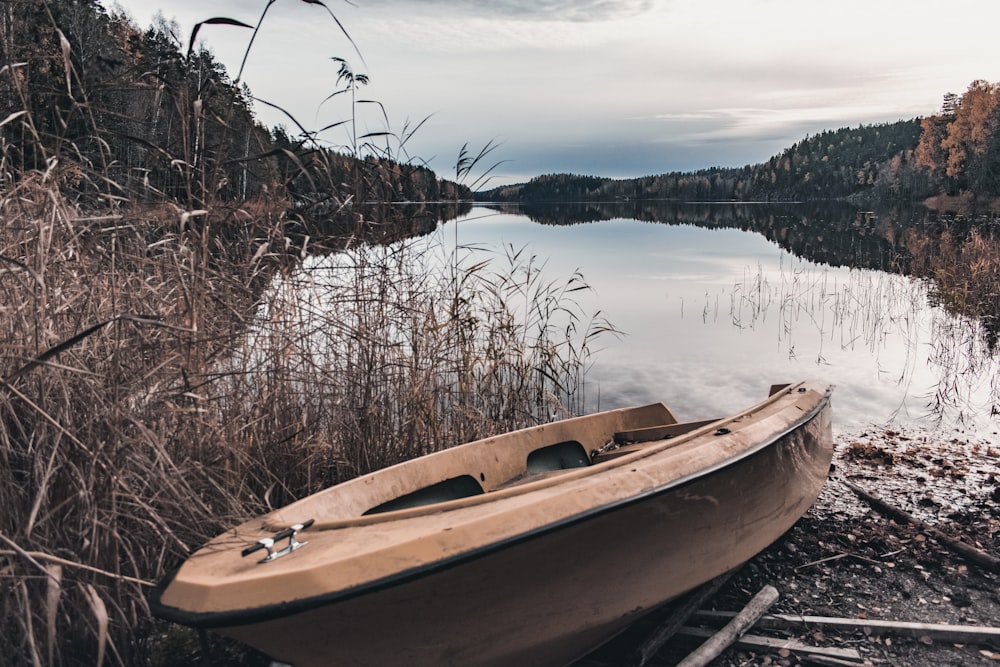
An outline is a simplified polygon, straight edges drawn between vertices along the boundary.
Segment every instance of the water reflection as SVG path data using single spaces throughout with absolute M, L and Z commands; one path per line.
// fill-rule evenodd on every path
M 620 340 L 607 339 L 588 375 L 586 403 L 592 410 L 663 399 L 687 416 L 710 416 L 705 411 L 726 412 L 759 399 L 770 383 L 815 376 L 837 383 L 837 419 L 843 429 L 890 421 L 925 421 L 969 429 L 993 430 L 999 392 L 994 310 L 987 304 L 969 315 L 943 305 L 959 303 L 947 285 L 907 274 L 940 270 L 941 261 L 913 251 L 944 245 L 931 242 L 945 229 L 956 238 L 970 238 L 974 230 L 960 221 L 935 219 L 918 209 L 897 209 L 892 212 L 861 211 L 846 205 L 739 205 L 624 203 L 601 206 L 590 204 L 525 207 L 522 213 L 489 213 L 480 209 L 442 231 L 444 242 L 483 247 L 526 246 L 549 261 L 548 270 L 558 277 L 579 268 L 595 291 L 579 296 L 584 306 L 599 311 L 627 334 Z
M 687 224 L 710 228 L 725 228 L 756 232 L 794 254 L 817 263 L 904 272 L 908 269 L 908 252 L 896 242 L 900 225 L 910 225 L 926 213 L 924 209 L 909 207 L 878 212 L 860 209 L 845 202 L 821 202 L 772 204 L 750 203 L 702 203 L 646 200 L 630 202 L 592 203 L 572 202 L 496 206 L 499 211 L 527 217 L 540 224 L 567 225 L 618 219 L 629 219 L 674 225 Z

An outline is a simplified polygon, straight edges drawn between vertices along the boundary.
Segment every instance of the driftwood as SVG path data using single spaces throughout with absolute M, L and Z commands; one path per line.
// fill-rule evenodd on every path
M 843 664 L 858 664 L 862 659 L 858 650 L 850 648 L 838 648 L 816 647 L 805 644 L 796 640 L 745 634 L 734 642 L 736 647 L 752 650 L 763 650 L 775 652 L 785 649 L 799 656 L 805 656 L 825 658 L 839 660 Z M 681 627 L 676 634 L 696 638 L 707 638 L 713 636 L 713 630 L 695 627 Z M 760 627 L 759 621 L 754 627 Z
M 868 630 L 875 634 L 884 634 L 920 638 L 926 637 L 932 640 L 977 645 L 992 645 L 1000 643 L 1000 627 L 944 624 L 935 624 L 867 619 L 829 617 L 788 614 L 773 614 L 761 617 L 754 626 L 758 629 L 796 630 L 815 627 L 845 631 Z M 698 611 L 692 617 L 696 621 L 720 623 L 727 622 L 735 616 L 735 612 Z
M 631 667 L 644 667 L 677 632 L 697 610 L 715 595 L 740 568 L 736 568 L 721 575 L 703 585 L 691 593 L 683 603 L 675 609 L 671 613 L 643 643 L 635 652 L 627 663 Z
M 806 664 L 817 665 L 825 667 L 855 667 L 864 664 L 863 659 L 855 660 L 846 660 L 819 655 L 804 656 Z
M 995 573 L 1000 573 L 1000 559 L 970 545 L 965 542 L 950 537 L 935 527 L 923 521 L 871 494 L 846 479 L 839 480 L 874 509 L 878 512 L 895 520 L 912 524 L 937 541 L 980 567 Z
M 678 664 L 677 667 L 704 667 L 731 645 L 764 614 L 777 600 L 779 596 L 778 592 L 773 586 L 767 585 L 762 588 L 739 613 L 734 616 L 731 621 Z
M 688 620 L 704 604 L 713 598 L 740 568 L 719 575 L 706 584 L 694 590 L 680 606 L 673 610 L 670 614 L 642 644 L 632 655 L 627 664 L 631 667 L 641 667 L 651 660 Z

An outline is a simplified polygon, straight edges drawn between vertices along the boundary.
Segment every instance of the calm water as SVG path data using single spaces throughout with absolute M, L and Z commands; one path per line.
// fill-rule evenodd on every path
M 572 215 L 505 213 L 483 208 L 442 226 L 433 237 L 446 245 L 475 246 L 483 255 L 522 248 L 544 261 L 548 279 L 562 281 L 578 269 L 593 290 L 574 294 L 587 313 L 599 311 L 624 335 L 602 337 L 587 375 L 586 404 L 589 411 L 664 400 L 683 418 L 715 417 L 764 398 L 770 384 L 816 378 L 835 384 L 835 422 L 839 430 L 857 430 L 872 424 L 915 423 L 984 434 L 998 430 L 990 411 L 997 401 L 998 358 L 984 346 L 979 323 L 961 319 L 928 304 L 929 284 L 882 268 L 898 268 L 908 261 L 892 248 L 893 233 L 872 215 L 841 209 L 819 216 L 834 223 L 822 230 L 815 212 L 802 216 L 793 209 L 711 209 L 701 206 L 645 217 L 660 221 L 646 222 L 625 216 L 566 225 L 567 221 L 607 216 L 584 211 Z

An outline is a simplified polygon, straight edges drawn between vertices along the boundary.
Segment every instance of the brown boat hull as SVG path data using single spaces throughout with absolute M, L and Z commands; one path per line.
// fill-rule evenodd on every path
M 830 406 L 827 397 L 788 430 L 737 460 L 641 496 L 492 545 L 457 559 L 349 594 L 342 594 L 293 614 L 276 609 L 271 617 L 227 627 L 213 623 L 214 630 L 259 648 L 276 659 L 300 667 L 324 665 L 380 666 L 508 665 L 566 665 L 597 647 L 653 608 L 688 591 L 753 557 L 787 531 L 813 503 L 828 473 L 832 450 Z

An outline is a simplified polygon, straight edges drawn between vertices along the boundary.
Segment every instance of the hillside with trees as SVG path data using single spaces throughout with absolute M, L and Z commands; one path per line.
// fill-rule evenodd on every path
M 22 0 L 5 4 L 0 15 L 0 110 L 0 134 L 4 177 L 12 183 L 31 171 L 46 173 L 77 198 L 95 204 L 173 202 L 188 208 L 206 208 L 208 201 L 239 201 L 259 197 L 263 191 L 288 193 L 292 204 L 300 210 L 318 205 L 324 212 L 343 201 L 430 201 L 470 197 L 469 188 L 440 180 L 426 167 L 399 160 L 384 136 L 341 148 L 327 147 L 306 129 L 292 136 L 283 128 L 268 129 L 255 118 L 252 93 L 237 73 L 235 79 L 195 37 L 180 36 L 177 25 L 159 17 L 155 25 L 143 31 L 122 11 L 109 12 L 96 0 L 58 1 Z M 220 29 L 251 28 L 230 19 L 208 19 L 205 24 L 220 24 Z M 356 85 L 360 78 L 341 76 L 337 85 Z
M 800 201 L 822 199 L 871 199 L 913 201 L 939 194 L 957 194 L 966 192 L 982 196 L 1000 196 L 1000 86 L 983 81 L 974 81 L 964 95 L 946 94 L 941 114 L 926 118 L 826 131 L 806 138 L 763 163 L 736 168 L 711 168 L 690 172 L 674 172 L 632 179 L 615 179 L 569 174 L 540 175 L 527 183 L 500 187 L 476 194 L 478 200 L 498 202 L 537 201 L 601 201 L 659 199 L 698 201 Z
M 955 194 L 965 191 L 993 196 L 1000 195 L 1000 85 L 977 79 L 962 96 L 947 94 L 940 114 L 921 120 L 922 133 L 916 152 L 917 164 L 926 170 L 935 189 L 948 194 Z

